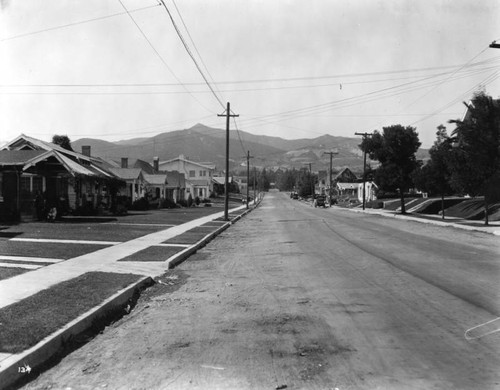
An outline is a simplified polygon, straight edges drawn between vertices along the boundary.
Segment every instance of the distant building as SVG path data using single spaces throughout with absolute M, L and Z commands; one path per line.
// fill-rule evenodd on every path
M 200 163 L 188 160 L 183 154 L 178 157 L 167 161 L 159 162 L 159 171 L 176 171 L 185 175 L 186 191 L 186 196 L 192 195 L 192 197 L 207 198 L 212 194 L 213 190 L 212 176 L 215 169 L 215 165 L 211 163 Z

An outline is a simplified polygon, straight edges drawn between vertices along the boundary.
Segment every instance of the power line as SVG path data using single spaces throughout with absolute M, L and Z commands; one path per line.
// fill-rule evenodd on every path
M 214 82 L 214 78 L 213 78 L 198 49 L 193 39 L 178 7 L 177 6 L 176 1 L 172 0 L 172 2 L 183 25 L 192 44 L 195 50 L 211 81 L 214 86 L 219 94 L 221 94 L 220 90 L 217 88 L 217 84 Z
M 202 70 L 187 44 L 169 10 L 164 1 L 165 0 L 160 0 L 163 6 L 167 12 L 173 25 L 175 30 L 181 41 L 186 51 L 193 61 L 198 71 L 202 77 L 208 87 L 216 99 L 223 108 L 225 107 L 223 103 L 216 93 L 208 80 L 204 74 Z
M 164 59 L 157 50 L 149 39 L 130 13 L 121 0 L 118 0 L 132 21 L 151 48 L 156 55 L 165 66 L 172 75 L 183 87 L 200 105 L 208 111 L 212 112 L 199 101 L 187 88 L 180 80 L 175 74 Z
M 3 42 L 25 37 L 47 32 L 83 24 L 106 19 L 126 14 L 127 12 L 120 12 L 118 13 L 112 14 L 100 17 L 93 18 L 67 24 L 47 28 L 40 30 L 35 31 L 12 36 L 6 38 L 0 39 L 0 42 Z M 160 6 L 160 4 L 153 5 L 135 9 L 128 11 L 128 12 L 132 13 Z
M 188 86 L 205 85 L 205 82 L 185 82 L 181 83 L 102 83 L 52 84 L 1 84 L 0 87 L 151 87 L 174 86 Z M 240 84 L 285 81 L 297 81 L 308 80 L 337 78 L 341 76 L 330 75 L 332 76 L 302 77 L 298 78 L 278 79 L 254 80 L 240 80 L 212 82 L 217 85 L 230 84 Z M 372 83 L 388 81 L 394 81 L 415 78 L 420 76 L 414 76 L 401 77 L 348 82 L 310 85 L 313 87 L 318 86 L 329 86 L 350 85 Z M 471 68 L 474 66 L 483 65 L 500 61 L 500 57 L 486 61 L 482 61 L 467 66 Z M 497 65 L 493 65 L 488 67 L 476 69 L 469 69 L 468 72 L 474 72 L 492 69 L 497 67 Z M 456 71 L 451 72 L 445 72 L 433 74 L 433 76 L 437 76 L 446 75 L 452 73 L 456 73 Z M 247 91 L 246 89 L 242 90 L 227 90 L 227 92 Z M 276 87 L 276 89 L 285 88 L 295 88 L 295 86 L 290 87 Z M 357 77 L 356 74 L 352 74 L 348 77 Z M 453 66 L 440 67 L 443 68 L 450 68 Z M 402 73 L 408 71 L 396 71 Z M 308 86 L 296 86 L 299 88 Z M 261 90 L 268 90 L 266 87 Z

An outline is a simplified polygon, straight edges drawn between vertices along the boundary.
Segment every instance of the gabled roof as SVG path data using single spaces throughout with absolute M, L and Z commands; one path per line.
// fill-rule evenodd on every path
M 225 177 L 212 177 L 212 181 L 217 184 L 224 185 L 225 185 Z
M 192 161 L 187 159 L 184 156 L 180 155 L 182 156 L 165 161 L 158 162 L 160 166 L 161 165 L 179 161 L 181 161 L 196 165 L 204 168 L 213 170 L 215 169 L 215 165 L 214 163 L 206 162 L 201 163 Z
M 116 176 L 121 179 L 126 180 L 135 180 L 139 179 L 142 175 L 142 173 L 141 169 L 135 168 L 109 168 L 109 171 Z
M 189 180 L 191 179 L 186 179 L 187 182 L 194 186 L 202 187 L 206 186 L 210 184 L 210 181 L 206 180 L 195 179 Z
M 10 166 L 17 165 L 22 166 L 32 159 L 46 152 L 42 150 L 0 150 L 0 166 Z
M 84 155 L 83 154 L 65 149 L 58 145 L 50 142 L 46 142 L 26 135 L 22 133 L 21 135 L 4 145 L 4 148 L 7 148 L 11 150 L 20 150 L 24 148 L 29 147 L 34 150 L 54 150 L 66 155 L 67 155 L 87 161 L 91 161 L 91 157 Z
M 151 185 L 163 185 L 167 184 L 167 175 L 165 174 L 143 174 L 145 181 Z

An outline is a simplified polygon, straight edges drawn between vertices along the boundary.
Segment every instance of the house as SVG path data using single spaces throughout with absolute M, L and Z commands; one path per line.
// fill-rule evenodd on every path
M 240 194 L 242 194 L 246 195 L 248 187 L 248 183 L 247 176 L 235 176 L 234 178 L 233 176 L 233 181 L 237 186 Z
M 184 175 L 177 171 L 165 171 L 167 178 L 167 185 L 165 191 L 165 198 L 169 199 L 176 203 L 180 201 L 185 200 L 185 192 L 186 188 L 185 177 Z
M 111 181 L 116 180 L 115 176 L 100 165 L 98 160 L 90 157 L 90 148 L 85 149 L 85 154 L 65 149 L 55 144 L 39 140 L 23 134 L 5 145 L 0 152 L 0 181 L 1 185 L 0 204 L 0 217 L 8 218 L 7 214 L 18 213 L 25 219 L 32 217 L 36 214 L 35 202 L 40 209 L 42 202 L 44 210 L 51 207 L 55 207 L 63 213 L 72 209 L 95 209 L 110 202 L 109 194 L 104 193 L 103 188 Z
M 338 192 L 339 194 L 346 193 L 346 191 L 351 190 L 351 186 L 346 184 L 357 183 L 361 180 L 347 167 L 338 172 L 332 172 L 332 181 L 333 185 L 332 187 L 333 193 Z M 317 189 L 318 193 L 322 194 L 329 193 L 330 187 L 330 176 L 329 171 L 319 171 L 318 176 L 318 184 Z M 339 183 L 342 183 L 342 186 L 338 186 Z
M 202 198 L 208 198 L 213 192 L 213 188 L 212 177 L 215 170 L 215 165 L 211 163 L 199 163 L 188 160 L 183 154 L 178 157 L 167 161 L 159 162 L 159 171 L 176 171 L 185 175 L 186 195 L 191 194 L 193 198 L 197 197 Z
M 118 188 L 117 195 L 126 197 L 132 202 L 133 202 L 146 195 L 146 187 L 147 183 L 144 177 L 142 170 L 137 168 L 109 168 L 109 171 L 114 175 L 121 180 L 123 184 Z
M 146 183 L 146 197 L 149 202 L 157 203 L 166 197 L 167 189 L 167 173 L 162 173 L 150 174 L 144 173 L 143 176 Z

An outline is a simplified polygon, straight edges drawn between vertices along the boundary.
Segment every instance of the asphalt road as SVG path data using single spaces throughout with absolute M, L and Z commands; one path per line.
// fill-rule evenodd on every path
M 500 334 L 499 305 L 500 241 L 496 236 L 335 209 L 317 209 L 279 193 L 269 193 L 259 207 L 181 265 L 161 278 L 161 282 L 146 293 L 132 312 L 34 381 L 27 388 L 262 389 L 416 389 L 500 389 Z

